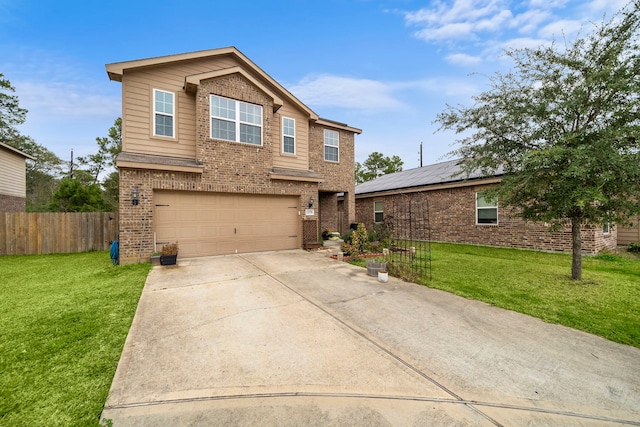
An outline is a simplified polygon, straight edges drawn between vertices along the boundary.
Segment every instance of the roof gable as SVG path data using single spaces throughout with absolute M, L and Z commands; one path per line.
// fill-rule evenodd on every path
M 291 102 L 308 115 L 310 120 L 315 121 L 319 119 L 318 115 L 254 63 L 234 46 L 229 47 L 207 50 L 172 55 L 106 64 L 106 70 L 110 80 L 122 82 L 122 77 L 126 70 L 133 70 L 173 63 L 214 57 L 231 56 L 239 63 L 239 67 L 231 67 L 228 72 L 221 71 L 221 75 L 239 72 L 256 84 L 260 79 L 267 84 L 259 84 L 260 89 L 274 98 L 274 104 L 282 103 L 279 97 L 275 95 L 273 90 L 268 90 L 265 86 L 271 86 L 281 93 Z M 199 75 L 185 76 L 185 91 L 192 90 L 192 86 Z M 344 126 L 349 130 L 354 129 Z M 208 77 L 202 77 L 201 80 Z
M 6 144 L 0 142 L 0 149 L 11 153 L 24 158 L 32 160 L 35 159 L 31 156 L 13 147 Z

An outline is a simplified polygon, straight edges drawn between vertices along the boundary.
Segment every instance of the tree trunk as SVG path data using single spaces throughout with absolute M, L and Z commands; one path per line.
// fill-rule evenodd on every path
M 571 220 L 572 232 L 572 276 L 571 276 L 573 280 L 581 280 L 582 270 L 582 255 L 581 222 L 579 218 L 574 218 Z

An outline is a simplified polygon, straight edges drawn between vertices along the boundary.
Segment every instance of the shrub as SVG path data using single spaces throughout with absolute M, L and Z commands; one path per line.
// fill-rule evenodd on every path
M 161 254 L 164 256 L 173 255 L 177 255 L 178 253 L 178 242 L 174 243 L 163 245 Z
M 640 253 L 640 242 L 633 242 L 629 244 L 627 248 L 627 251 L 636 253 Z
M 370 247 L 368 238 L 368 234 L 365 226 L 363 223 L 359 223 L 356 230 L 352 234 L 352 244 L 355 248 L 358 253 L 363 253 L 367 251 Z
M 357 254 L 357 249 L 350 243 L 344 242 L 341 246 L 341 251 L 347 256 L 353 256 Z

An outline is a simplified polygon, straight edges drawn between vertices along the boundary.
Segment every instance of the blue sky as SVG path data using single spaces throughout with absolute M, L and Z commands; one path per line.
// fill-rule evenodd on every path
M 77 156 L 96 151 L 95 137 L 104 136 L 121 112 L 121 84 L 109 81 L 104 64 L 228 46 L 236 47 L 322 117 L 339 121 L 364 130 L 356 139 L 356 160 L 362 162 L 372 151 L 401 156 L 407 169 L 419 166 L 419 144 L 423 142 L 423 165 L 444 160 L 457 136 L 439 131 L 433 121 L 447 103 L 471 105 L 471 97 L 486 89 L 486 75 L 508 70 L 510 63 L 501 55 L 503 48 L 532 46 L 574 38 L 578 31 L 591 32 L 593 22 L 600 22 L 605 14 L 608 18 L 627 3 L 621 0 L 532 0 L 519 2 L 506 0 L 448 0 L 438 1 L 390 0 L 260 1 L 233 2 L 188 0 L 179 1 L 113 0 L 108 2 L 64 1 L 0 0 L 0 72 L 13 83 L 22 107 L 28 109 L 27 121 L 19 129 L 67 161 L 71 148 Z

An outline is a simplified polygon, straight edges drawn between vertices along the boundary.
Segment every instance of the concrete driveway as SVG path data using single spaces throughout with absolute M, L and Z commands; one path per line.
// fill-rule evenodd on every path
M 180 260 L 174 268 L 155 267 L 149 275 L 102 416 L 113 421 L 113 426 L 269 425 L 288 426 L 331 426 L 354 425 L 379 426 L 473 426 L 554 425 L 571 426 L 640 425 L 640 349 L 619 345 L 591 335 L 453 295 L 391 278 L 385 285 L 366 275 L 366 270 L 329 259 L 325 254 L 295 250 Z

